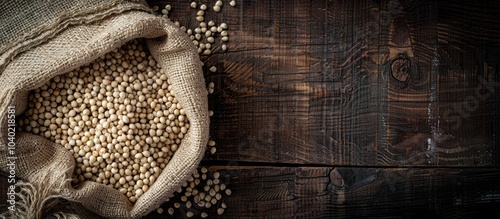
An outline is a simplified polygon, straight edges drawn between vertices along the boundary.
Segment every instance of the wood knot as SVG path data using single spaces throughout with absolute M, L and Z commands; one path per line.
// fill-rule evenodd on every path
M 341 175 L 337 169 L 333 169 L 330 173 L 329 179 L 330 177 L 330 183 L 337 187 L 341 187 L 345 186 L 345 183 Z
M 391 65 L 391 72 L 393 77 L 397 80 L 404 83 L 408 82 L 410 77 L 411 63 L 411 62 L 408 58 L 402 57 L 394 60 Z

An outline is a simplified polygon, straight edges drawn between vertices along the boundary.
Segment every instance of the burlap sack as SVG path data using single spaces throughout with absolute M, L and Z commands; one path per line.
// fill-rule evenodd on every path
M 16 187 L 22 188 L 16 206 L 16 214 L 22 218 L 39 218 L 47 215 L 55 209 L 64 212 L 70 211 L 82 218 L 138 218 L 155 209 L 173 194 L 197 166 L 204 152 L 208 137 L 209 122 L 208 117 L 207 94 L 201 69 L 201 63 L 195 49 L 187 36 L 169 20 L 151 14 L 145 2 L 117 0 L 113 1 L 93 0 L 89 1 L 73 0 L 56 1 L 38 0 L 23 0 L 0 2 L 0 170 L 8 174 L 7 157 L 16 155 L 15 166 L 15 175 L 24 181 Z M 173 90 L 184 107 L 191 126 L 181 145 L 159 177 L 149 190 L 132 205 L 125 196 L 116 190 L 95 182 L 85 182 L 75 189 L 69 186 L 75 164 L 72 155 L 59 145 L 37 136 L 25 133 L 18 133 L 15 140 L 16 146 L 14 155 L 7 149 L 7 106 L 15 106 L 16 115 L 22 114 L 27 106 L 27 95 L 29 91 L 42 85 L 55 76 L 62 74 L 87 63 L 135 38 L 147 38 L 146 42 L 152 54 L 165 71 L 173 85 Z M 63 206 L 57 202 L 59 198 L 70 201 Z

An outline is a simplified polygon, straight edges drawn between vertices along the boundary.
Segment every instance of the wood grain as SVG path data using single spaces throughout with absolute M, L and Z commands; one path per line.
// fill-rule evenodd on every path
M 340 167 L 336 168 L 318 167 L 282 167 L 260 166 L 211 166 L 209 171 L 220 171 L 223 181 L 233 192 L 231 196 L 226 196 L 221 200 L 229 206 L 221 217 L 216 215 L 215 208 L 208 212 L 211 218 L 447 218 L 451 219 L 466 218 L 498 218 L 500 214 L 500 169 L 484 168 L 356 168 Z M 168 207 L 171 203 L 163 203 L 164 213 L 160 214 L 153 212 L 143 218 L 150 219 L 170 218 L 166 212 Z M 186 218 L 177 210 L 173 218 Z M 5 193 L 0 193 L 0 200 L 6 200 Z M 0 175 L 0 181 L 5 181 L 6 177 Z M 5 206 L 0 205 L 0 211 Z
M 215 44 L 215 55 L 201 57 L 207 69 L 214 64 L 220 70 L 216 73 L 206 72 L 207 82 L 215 82 L 216 92 L 209 97 L 211 109 L 216 113 L 212 120 L 211 134 L 220 146 L 216 155 L 206 159 L 215 160 L 236 160 L 254 162 L 339 165 L 402 166 L 495 166 L 499 164 L 500 152 L 497 148 L 499 141 L 500 107 L 499 82 L 500 20 L 494 19 L 500 11 L 500 6 L 492 1 L 471 2 L 426 0 L 422 1 L 371 0 L 357 1 L 338 0 L 330 1 L 291 1 L 279 0 L 257 1 L 238 1 L 238 7 L 224 7 L 221 13 L 207 12 L 207 19 L 228 23 L 230 36 L 227 53 L 217 50 L 221 45 Z M 197 24 L 193 17 L 197 10 L 189 8 L 189 3 L 184 1 L 169 1 L 173 9 L 171 18 L 192 27 Z M 151 1 L 152 4 L 163 6 L 166 1 Z M 200 1 L 209 5 L 210 1 Z
M 234 193 L 223 200 L 229 206 L 220 218 L 451 218 L 494 218 L 500 215 L 500 193 L 500 175 L 497 168 L 496 172 L 489 169 L 461 169 L 381 168 L 328 168 L 306 167 L 229 167 L 219 166 L 210 168 L 231 176 L 226 182 Z M 157 218 L 166 218 L 165 214 L 153 213 L 144 218 L 150 219 Z M 210 212 L 210 218 L 218 218 L 215 212 Z M 174 218 L 182 218 L 182 214 L 177 211 Z
M 337 170 L 344 177 L 346 188 L 336 188 L 332 190 L 345 194 L 345 201 L 331 212 L 333 215 L 361 218 L 367 217 L 402 218 L 496 218 L 500 213 L 497 207 L 500 201 L 497 194 L 499 175 L 490 169 L 425 169 L 411 168 L 407 169 L 359 168 L 338 168 Z M 342 209 L 345 211 L 338 213 L 335 209 Z M 334 193 L 334 197 L 339 196 Z
M 230 39 L 227 52 L 220 51 L 221 43 L 216 42 L 213 55 L 203 57 L 206 82 L 215 82 L 215 93 L 209 96 L 210 107 L 215 113 L 211 122 L 211 138 L 217 142 L 217 154 L 204 156 L 205 164 L 220 165 L 209 167 L 231 176 L 225 179 L 234 194 L 224 200 L 229 206 L 222 218 L 500 218 L 500 83 L 500 5 L 496 1 L 422 0 L 293 0 L 237 0 L 237 7 L 224 6 L 218 15 L 209 9 L 205 19 L 228 23 Z M 149 0 L 150 5 L 172 5 L 171 19 L 194 28 L 196 10 L 189 8 L 190 1 Z M 154 212 L 144 218 L 167 218 Z M 212 73 L 207 69 L 215 65 L 219 71 Z M 210 7 L 214 1 L 199 0 Z M 0 192 L 6 186 L 0 182 Z M 184 217 L 176 212 L 175 218 Z M 209 216 L 216 217 L 214 210 Z

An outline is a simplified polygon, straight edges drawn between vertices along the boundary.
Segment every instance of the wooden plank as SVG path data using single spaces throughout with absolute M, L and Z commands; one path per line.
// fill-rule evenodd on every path
M 424 217 L 439 218 L 494 218 L 500 214 L 500 174 L 497 169 L 450 169 L 392 168 L 343 168 L 309 167 L 228 167 L 221 166 L 209 168 L 231 176 L 226 182 L 234 194 L 222 200 L 229 206 L 220 218 L 417 218 Z M 158 218 L 165 218 L 165 216 L 153 213 L 145 217 L 149 219 Z M 209 218 L 218 218 L 215 212 L 211 210 Z M 180 218 L 183 216 L 178 210 L 174 218 Z M 163 206 L 165 211 L 171 203 Z
M 222 181 L 232 191 L 232 195 L 224 197 L 221 201 L 225 202 L 228 207 L 222 216 L 218 216 L 215 207 L 208 211 L 210 218 L 419 218 L 423 217 L 440 218 L 496 218 L 500 213 L 500 169 L 482 168 L 469 168 L 465 169 L 451 168 L 335 168 L 321 167 L 303 167 L 235 166 L 231 165 L 227 166 L 211 166 L 209 171 L 220 171 Z M 170 218 L 166 210 L 181 197 L 177 196 L 169 202 L 163 204 L 164 214 L 153 212 L 143 218 L 148 219 Z M 173 218 L 185 218 L 186 209 L 181 213 L 178 208 Z M 3 191 L 0 195 L 0 211 L 5 205 L 5 194 Z M 0 176 L 0 185 L 4 185 L 6 180 L 6 176 Z M 192 210 L 199 215 L 202 210 Z
M 498 80 L 495 71 L 499 59 L 498 55 L 498 40 L 494 36 L 498 30 L 498 24 L 488 22 L 482 24 L 479 28 L 491 25 L 496 28 L 476 34 L 468 34 L 466 39 L 454 32 L 469 32 L 462 27 L 477 23 L 476 18 L 466 19 L 462 15 L 472 12 L 485 20 L 492 15 L 491 11 L 496 9 L 484 9 L 486 13 L 479 15 L 475 11 L 488 7 L 486 2 L 475 4 L 452 1 L 408 1 L 400 4 L 393 4 L 388 6 L 391 16 L 398 18 L 387 24 L 395 31 L 406 34 L 392 35 L 387 46 L 403 50 L 410 63 L 410 76 L 414 76 L 414 80 L 403 84 L 392 78 L 388 81 L 387 115 L 385 121 L 388 125 L 385 137 L 388 142 L 384 156 L 388 160 L 401 160 L 406 163 L 420 164 L 427 162 L 432 165 L 469 165 L 498 165 L 498 154 L 494 145 L 498 145 L 496 124 L 498 123 L 498 110 L 490 106 L 499 104 L 491 84 Z M 390 62 L 385 65 L 386 72 L 391 72 L 390 64 L 395 62 Z M 485 50 L 485 44 L 492 48 L 492 50 Z M 485 80 L 493 82 L 483 86 Z M 402 149 L 406 150 L 406 155 L 400 152 Z M 451 16 L 460 18 L 452 21 Z M 406 35 L 407 41 L 401 37 Z
M 500 109 L 499 80 L 500 41 L 497 36 L 500 29 L 500 22 L 492 17 L 500 12 L 500 8 L 490 1 L 479 3 L 463 3 L 431 0 L 421 1 L 314 1 L 257 0 L 253 1 L 238 1 L 238 7 L 226 7 L 216 15 L 209 9 L 205 18 L 228 23 L 230 36 L 227 53 L 217 52 L 219 44 L 215 44 L 215 54 L 201 57 L 207 69 L 214 64 L 218 69 L 217 73 L 206 72 L 206 80 L 216 84 L 215 93 L 209 96 L 210 106 L 215 113 L 212 119 L 211 134 L 220 146 L 217 154 L 205 159 L 214 160 L 236 160 L 254 162 L 342 165 L 400 166 L 496 166 L 500 161 L 499 140 Z M 193 19 L 196 12 L 186 1 L 168 1 L 172 6 L 171 18 L 194 27 L 197 22 Z M 165 5 L 167 1 L 151 1 L 152 5 Z M 465 16 L 470 9 L 473 17 Z M 472 28 L 463 31 L 463 26 Z
M 470 37 L 459 45 L 455 42 L 461 35 L 450 34 L 462 30 L 457 23 L 446 18 L 452 12 L 457 18 L 468 11 L 467 7 L 451 2 L 445 3 L 434 1 L 421 2 L 417 1 L 410 2 L 381 5 L 381 10 L 392 11 L 387 16 L 391 22 L 380 22 L 386 25 L 381 28 L 387 42 L 381 43 L 387 51 L 389 58 L 382 67 L 384 74 L 388 75 L 386 96 L 381 99 L 388 115 L 380 116 L 386 126 L 384 136 L 386 143 L 379 152 L 382 163 L 397 163 L 423 165 L 455 166 L 498 165 L 498 154 L 494 153 L 498 141 L 495 137 L 498 131 L 494 128 L 498 122 L 496 113 L 499 109 L 493 109 L 489 104 L 497 105 L 498 98 L 493 97 L 495 93 L 493 84 L 498 74 L 494 72 L 498 61 L 485 58 L 486 51 L 475 45 L 484 41 L 480 36 Z M 484 37 L 490 33 L 492 46 L 499 49 L 497 41 L 493 36 L 496 30 L 480 34 Z M 395 69 L 398 65 L 407 69 L 398 73 L 408 76 L 398 78 L 394 76 Z M 486 6 L 481 4 L 472 4 L 471 12 Z M 459 19 L 462 25 L 472 22 L 476 19 Z M 493 82 L 484 86 L 484 80 Z M 482 14 L 485 19 L 492 14 Z M 466 44 L 475 37 L 475 42 Z M 484 25 L 499 25 L 490 23 Z
M 498 27 L 498 11 L 500 10 L 500 6 L 494 1 L 470 1 L 448 0 L 446 1 L 434 1 L 437 3 L 439 10 L 437 15 L 439 20 L 438 35 L 439 43 L 441 44 L 486 46 L 499 43 L 500 39 L 494 36 L 500 34 L 500 30 Z M 418 1 L 414 1 L 413 4 L 419 4 Z
M 326 211 L 327 193 L 325 189 L 328 183 L 328 174 L 329 168 L 289 168 L 267 167 L 210 167 L 209 170 L 220 172 L 223 177 L 221 183 L 225 183 L 233 192 L 231 196 L 226 196 L 217 204 L 220 208 L 220 202 L 226 203 L 228 207 L 222 216 L 218 216 L 214 207 L 208 210 L 192 208 L 188 209 L 182 207 L 175 210 L 174 218 L 182 218 L 186 216 L 187 211 L 193 212 L 198 218 L 202 211 L 208 213 L 211 218 L 289 218 L 293 217 L 306 218 L 315 218 L 321 212 Z M 169 208 L 174 206 L 174 202 L 180 202 L 178 197 L 174 197 L 172 202 L 163 203 L 162 207 L 165 211 Z M 165 218 L 166 214 L 160 215 L 156 213 L 151 213 L 144 219 Z
M 202 56 L 206 70 L 215 64 L 219 72 L 205 72 L 207 82 L 215 82 L 216 92 L 209 96 L 210 106 L 215 112 L 211 125 L 211 135 L 217 142 L 218 153 L 205 158 L 206 163 L 233 160 L 232 165 L 211 167 L 231 176 L 225 180 L 234 193 L 225 200 L 229 207 L 223 218 L 364 218 L 418 218 L 422 217 L 451 218 L 500 217 L 500 173 L 498 167 L 500 159 L 500 98 L 499 91 L 500 69 L 500 21 L 496 19 L 500 6 L 494 1 L 422 0 L 418 1 L 373 0 L 353 1 L 344 0 L 320 1 L 255 0 L 238 2 L 238 7 L 224 6 L 222 12 L 216 15 L 209 9 L 206 18 L 228 23 L 230 38 L 227 53 L 217 52 L 221 44 L 215 44 L 216 52 L 210 56 Z M 189 1 L 151 1 L 151 5 L 172 4 L 171 18 L 185 24 L 196 25 L 195 10 L 189 7 Z M 6 191 L 5 178 L 0 177 L 0 191 Z M 0 211 L 6 197 L 0 193 Z M 165 218 L 153 213 L 145 218 Z M 429 165 L 437 168 L 415 168 Z M 212 1 L 201 0 L 210 6 Z M 255 166 L 261 162 L 269 166 Z
M 500 197 L 498 192 L 499 188 L 500 176 L 495 169 L 429 169 L 403 168 L 399 169 L 349 168 L 338 168 L 334 170 L 343 178 L 346 186 L 340 187 L 333 186 L 332 198 L 336 201 L 329 216 L 354 217 L 413 218 L 429 217 L 434 218 L 494 218 L 499 215 Z

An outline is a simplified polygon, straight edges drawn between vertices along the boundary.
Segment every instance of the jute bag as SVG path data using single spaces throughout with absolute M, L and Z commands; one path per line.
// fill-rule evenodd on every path
M 138 218 L 157 208 L 173 194 L 198 165 L 203 155 L 208 139 L 209 120 L 206 91 L 199 58 L 188 37 L 170 21 L 152 14 L 144 1 L 120 0 L 109 1 L 95 0 L 86 1 L 76 0 L 53 1 L 45 0 L 13 0 L 0 3 L 0 171 L 10 174 L 7 157 L 15 157 L 15 176 L 21 179 L 15 187 L 22 189 L 17 194 L 16 212 L 6 212 L 7 217 L 18 218 L 42 218 L 55 212 L 65 216 L 72 215 L 81 218 Z M 27 98 L 29 91 L 42 85 L 55 76 L 65 73 L 87 63 L 135 38 L 147 38 L 146 43 L 151 53 L 162 67 L 173 84 L 173 90 L 184 107 L 191 126 L 182 143 L 159 177 L 149 190 L 132 205 L 125 196 L 116 190 L 101 184 L 88 181 L 83 183 L 77 188 L 72 188 L 70 182 L 75 164 L 73 156 L 62 146 L 49 141 L 42 137 L 26 133 L 16 133 L 14 155 L 8 147 L 8 107 L 14 106 L 16 115 L 22 114 L 27 106 Z M 68 200 L 64 205 L 59 200 Z

